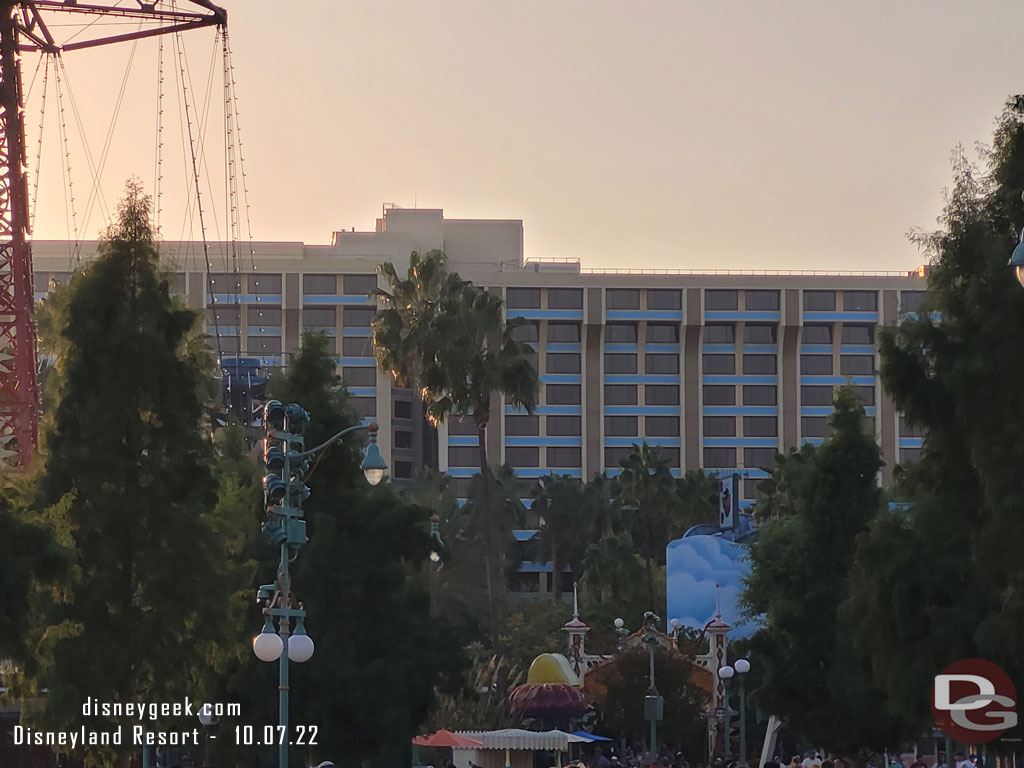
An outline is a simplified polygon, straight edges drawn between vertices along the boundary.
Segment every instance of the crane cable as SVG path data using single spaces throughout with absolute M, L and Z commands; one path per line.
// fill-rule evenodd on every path
M 164 43 L 163 36 L 160 36 L 158 41 L 157 64 L 157 91 L 154 172 L 154 232 L 159 236 L 160 228 L 160 217 L 162 208 L 162 174 L 163 126 L 164 68 Z
M 59 53 L 54 53 L 55 92 L 57 97 L 59 120 L 58 128 L 60 140 L 64 151 L 64 163 L 62 163 L 62 175 L 64 183 L 65 226 L 70 222 L 72 231 L 68 232 L 69 272 L 77 269 L 80 261 L 80 255 L 74 245 L 79 239 L 73 184 L 70 147 L 68 137 L 68 132 L 63 83 L 61 72 Z
M 38 192 L 41 174 L 43 137 L 45 124 L 46 104 L 48 89 L 48 79 L 50 68 L 50 53 L 40 57 L 40 64 L 44 58 L 46 62 L 42 82 L 42 97 L 40 113 L 39 134 L 37 145 L 35 176 L 32 186 L 31 201 L 29 220 L 29 230 L 33 231 L 38 203 Z M 36 80 L 34 74 L 29 93 Z M 36 74 L 40 70 L 37 64 Z

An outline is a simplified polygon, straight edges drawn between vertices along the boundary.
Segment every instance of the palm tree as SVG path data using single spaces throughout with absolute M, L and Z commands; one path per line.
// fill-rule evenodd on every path
M 591 541 L 592 517 L 586 505 L 583 484 L 574 477 L 551 474 L 547 477 L 541 478 L 533 495 L 532 511 L 540 517 L 540 547 L 550 556 L 553 568 L 553 596 L 556 601 L 562 597 L 561 574 L 564 565 L 569 564 L 574 583 L 582 567 L 587 542 Z

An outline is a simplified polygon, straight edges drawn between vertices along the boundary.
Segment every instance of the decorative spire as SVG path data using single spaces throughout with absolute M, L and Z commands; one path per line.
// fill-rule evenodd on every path
M 573 618 L 577 619 L 579 618 L 578 599 L 577 583 L 575 581 L 573 584 Z
M 715 619 L 721 619 L 721 615 L 720 584 L 716 583 L 715 585 L 716 593 L 716 610 Z

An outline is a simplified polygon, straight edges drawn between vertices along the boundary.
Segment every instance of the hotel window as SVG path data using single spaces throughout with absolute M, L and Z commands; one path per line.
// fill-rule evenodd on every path
M 477 446 L 448 446 L 448 462 L 449 466 L 473 467 L 479 465 L 479 451 Z
M 377 276 L 374 274 L 343 275 L 343 294 L 348 295 L 366 296 L 373 290 L 377 288 Z
M 546 369 L 547 373 L 556 374 L 578 374 L 581 370 L 581 355 L 577 353 L 548 353 L 546 356 Z
M 776 326 L 772 324 L 753 324 L 747 323 L 744 327 L 744 342 L 747 344 L 777 344 Z
M 847 324 L 842 327 L 841 340 L 843 344 L 847 344 L 864 345 L 873 344 L 875 339 L 875 327 L 872 325 L 851 325 Z
M 870 375 L 875 373 L 875 360 L 873 355 L 840 355 L 840 375 Z
M 637 373 L 637 355 L 628 353 L 606 353 L 604 357 L 604 369 L 606 374 L 633 374 Z
M 747 290 L 745 293 L 745 310 L 775 311 L 779 310 L 780 302 L 779 290 Z
M 679 447 L 666 447 L 662 446 L 657 448 L 658 456 L 667 462 L 670 467 L 675 468 L 679 468 L 681 455 Z
M 852 386 L 851 388 L 854 393 L 861 401 L 864 406 L 875 406 L 875 387 L 871 386 Z
M 605 432 L 605 436 L 623 436 L 630 437 L 638 435 L 638 418 L 634 416 L 606 416 L 604 420 Z
M 228 273 L 214 273 L 209 275 L 206 283 L 208 292 L 215 294 L 230 294 L 240 292 L 242 285 L 240 276 Z
M 447 422 L 448 430 L 448 434 L 452 436 L 478 436 L 478 429 L 472 416 L 462 418 L 456 417 L 449 418 Z M 396 417 L 398 416 L 396 407 Z
M 926 295 L 926 291 L 901 291 L 900 296 L 900 312 L 907 313 L 917 312 Z
M 639 309 L 640 303 L 640 291 L 637 289 L 606 289 L 606 306 L 608 310 L 622 310 Z
M 843 307 L 845 311 L 877 311 L 877 292 L 871 291 L 844 291 L 843 296 Z
M 535 415 L 506 415 L 505 420 L 505 434 L 509 436 L 538 436 L 540 431 L 539 427 L 540 423 L 539 416 Z
M 546 418 L 546 434 L 549 436 L 581 436 L 581 416 L 549 415 Z
M 331 274 L 306 274 L 302 276 L 303 290 L 303 295 L 336 295 L 337 289 L 337 275 Z
M 282 325 L 282 309 L 278 306 L 271 307 L 247 307 L 247 322 L 250 327 L 266 327 L 264 326 L 278 327 Z
M 540 308 L 540 288 L 506 288 L 506 305 L 510 308 L 520 308 L 525 309 L 536 308 Z
M 678 343 L 679 339 L 679 328 L 677 324 L 654 323 L 648 323 L 646 330 L 646 343 Z
M 604 400 L 606 405 L 637 405 L 637 386 L 632 384 L 628 385 L 617 385 L 605 385 L 604 390 Z
M 337 316 L 335 307 L 306 307 L 302 309 L 302 322 L 305 328 L 327 328 L 334 329 L 336 326 Z M 251 311 L 256 308 L 250 308 Z
M 827 429 L 827 417 L 821 416 L 805 416 L 801 418 L 801 432 L 803 437 L 824 437 Z
M 280 294 L 282 291 L 282 274 L 260 274 L 251 274 L 247 276 L 247 293 L 251 295 L 268 294 Z
M 742 387 L 743 393 L 743 404 L 757 406 L 773 406 L 777 405 L 777 387 L 773 385 L 747 385 Z
M 523 322 L 514 326 L 511 330 L 511 337 L 516 341 L 520 343 L 529 344 L 537 343 L 539 340 L 539 325 L 535 322 Z
M 755 499 L 757 486 L 760 481 L 759 479 L 747 478 L 742 479 L 742 498 L 749 500 L 750 499 Z
M 548 307 L 554 309 L 581 309 L 583 305 L 583 294 L 582 289 L 574 288 L 550 288 L 548 291 Z
M 803 307 L 805 311 L 835 311 L 836 307 L 836 295 L 834 291 L 819 291 L 805 290 L 803 293 Z
M 681 292 L 677 290 L 665 290 L 651 289 L 647 291 L 647 309 L 652 310 L 677 310 L 681 309 Z
M 240 340 L 238 336 L 232 335 L 222 336 L 220 342 L 220 352 L 224 355 L 235 354 L 240 351 L 239 348 L 239 344 Z M 212 339 L 207 342 L 208 346 L 209 346 Z
M 393 410 L 394 418 L 404 420 L 411 420 L 413 411 L 411 400 L 394 400 Z M 448 419 L 449 433 L 453 434 L 452 429 L 452 425 L 458 420 L 454 419 Z M 474 424 L 472 431 L 463 432 L 465 433 L 454 432 L 454 434 L 469 434 L 476 435 L 477 432 Z M 473 423 L 471 418 L 460 420 L 463 425 Z
M 738 307 L 738 292 L 735 290 L 723 290 L 707 289 L 704 294 L 705 310 L 717 311 L 728 310 L 736 310 Z
M 806 354 L 801 356 L 801 374 L 806 375 L 831 375 L 833 371 L 833 357 L 830 355 L 810 355 Z
M 900 448 L 900 463 L 904 463 L 918 461 L 921 455 L 922 449 L 918 447 L 911 448 Z
M 832 345 L 832 329 L 831 325 L 818 325 L 811 324 L 803 326 L 802 344 L 811 345 Z
M 376 397 L 352 397 L 350 401 L 358 415 L 362 418 L 376 417 Z
M 899 418 L 899 433 L 901 437 L 924 437 L 926 430 L 923 426 L 913 425 L 906 419 L 905 415 L 901 414 Z
M 467 498 L 469 494 L 474 478 L 466 477 L 451 477 L 448 482 L 448 489 L 454 494 L 456 498 Z
M 679 417 L 669 416 L 647 416 L 645 419 L 645 435 L 655 437 L 677 437 L 680 433 L 680 421 Z
M 236 306 L 228 306 L 222 307 L 207 307 L 207 321 L 208 325 L 218 325 L 224 327 L 238 327 L 240 324 L 240 308 Z
M 394 447 L 398 449 L 412 449 L 413 434 L 410 430 L 394 430 Z
M 743 449 L 743 463 L 746 468 L 754 468 L 770 470 L 775 467 L 777 450 L 776 448 L 762 447 L 749 447 Z
M 343 312 L 343 323 L 346 328 L 369 328 L 376 314 L 376 309 L 367 307 L 344 307 Z
M 736 419 L 732 416 L 703 416 L 703 432 L 705 437 L 736 437 Z
M 549 467 L 560 467 L 575 468 L 581 466 L 581 447 L 573 447 L 559 446 L 546 448 L 546 465 Z
M 637 327 L 635 323 L 608 323 L 605 327 L 605 343 L 637 343 Z
M 281 354 L 282 348 L 282 340 L 280 336 L 255 335 L 249 335 L 246 341 L 246 348 L 250 354 L 263 355 L 277 355 Z
M 706 406 L 731 406 L 736 404 L 736 390 L 735 386 L 729 385 L 703 385 L 703 404 Z
M 405 460 L 394 460 L 394 477 L 397 479 L 411 479 L 413 475 L 412 463 Z
M 505 451 L 505 461 L 515 467 L 538 467 L 540 463 L 540 458 L 539 447 L 533 446 L 506 446 Z
M 645 357 L 645 374 L 679 374 L 679 356 L 675 354 L 647 354 Z
M 704 327 L 704 344 L 732 344 L 735 340 L 735 329 L 733 324 L 709 324 Z
M 743 423 L 744 435 L 750 437 L 775 437 L 778 433 L 778 421 L 776 417 L 772 416 L 744 416 Z
M 704 354 L 702 362 L 704 374 L 735 374 L 735 355 L 709 354 Z
M 703 468 L 734 468 L 737 466 L 736 459 L 736 448 L 726 447 L 703 448 Z
M 366 367 L 347 366 L 342 368 L 342 379 L 348 386 L 363 387 L 376 387 L 377 368 L 367 366 Z
M 372 358 L 374 354 L 372 343 L 372 338 L 369 336 L 361 336 L 359 337 L 345 337 L 342 341 L 342 354 L 346 357 L 363 357 Z
M 754 374 L 777 374 L 777 357 L 774 355 L 749 354 L 743 356 L 743 372 L 745 375 Z
M 621 461 L 626 459 L 634 451 L 633 447 L 606 447 L 604 451 L 605 455 L 605 467 L 612 468 L 617 467 Z
M 581 402 L 581 386 L 577 384 L 545 384 L 546 400 L 546 404 L 567 405 L 579 405 Z
M 832 406 L 834 398 L 834 391 L 831 385 L 825 386 L 801 386 L 801 406 Z
M 649 384 L 645 386 L 645 405 L 679 405 L 679 387 L 676 385 L 651 385 Z
M 580 343 L 580 323 L 553 322 L 549 322 L 547 328 L 547 341 L 550 343 Z

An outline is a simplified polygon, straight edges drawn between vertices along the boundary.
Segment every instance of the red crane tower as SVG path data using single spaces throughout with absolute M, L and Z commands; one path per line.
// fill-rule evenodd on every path
M 30 236 L 20 53 L 28 51 L 56 54 L 68 51 L 211 26 L 226 26 L 226 11 L 206 0 L 183 0 L 184 11 L 164 2 L 136 0 L 137 7 L 80 3 L 76 0 L 0 0 L 0 441 L 7 441 L 6 449 L 14 452 L 16 465 L 25 468 L 38 445 L 38 416 L 39 402 L 35 329 L 31 317 L 34 296 Z M 140 20 L 155 25 L 124 34 L 95 36 L 58 45 L 45 22 L 52 13 Z

